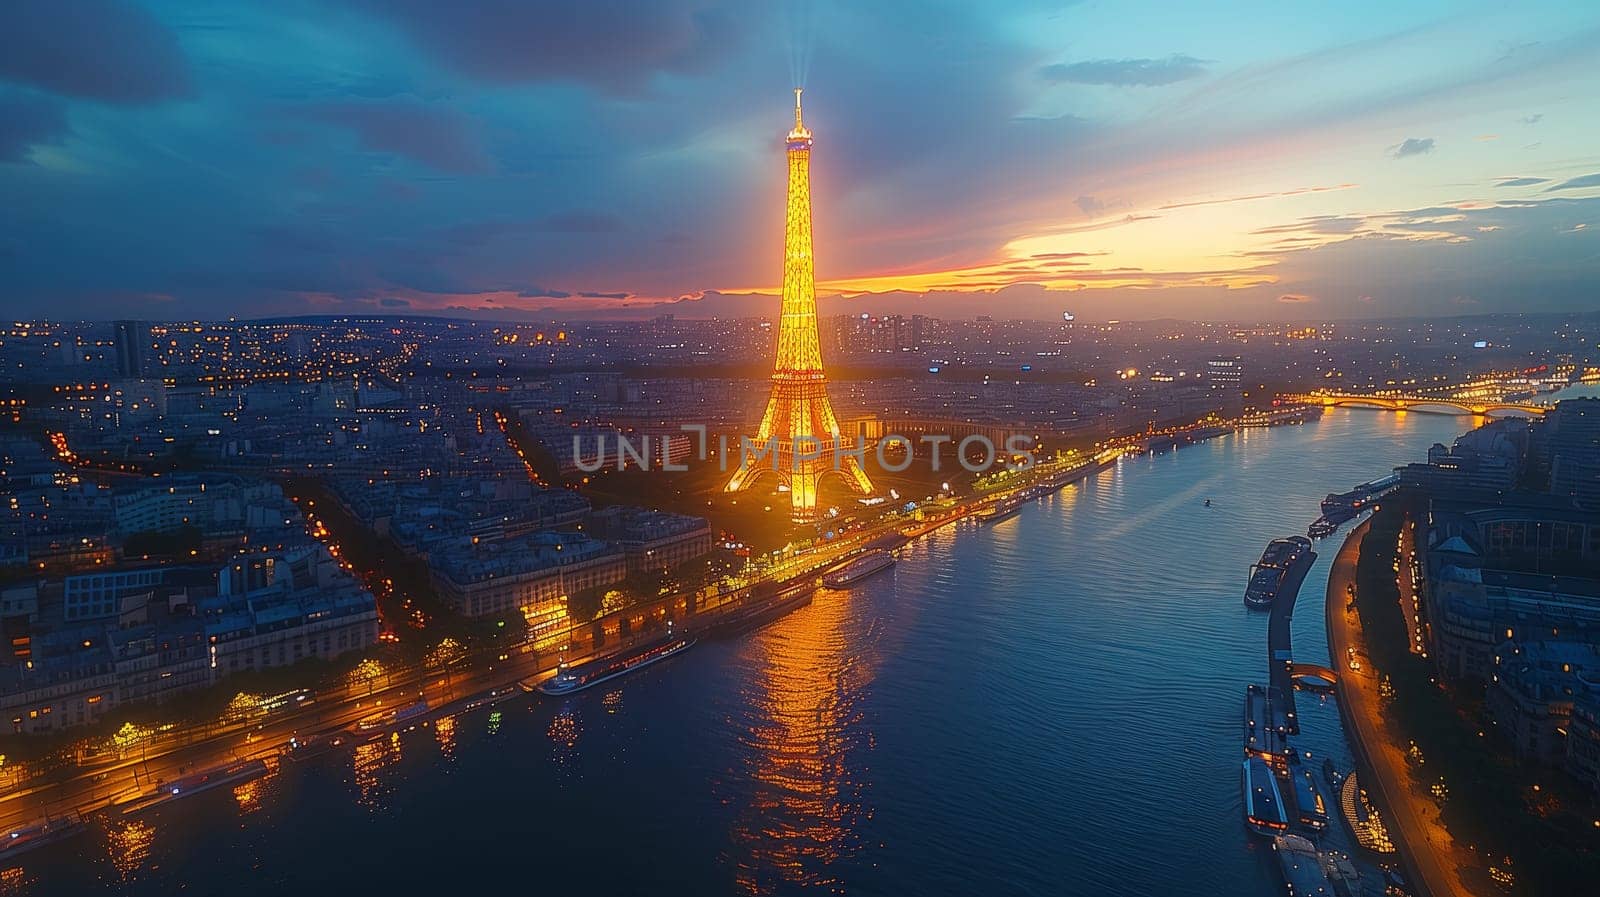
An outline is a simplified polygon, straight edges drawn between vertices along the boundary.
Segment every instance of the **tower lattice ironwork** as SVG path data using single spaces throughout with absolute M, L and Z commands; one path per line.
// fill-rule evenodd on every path
M 789 488 L 792 518 L 800 521 L 816 517 L 818 481 L 828 473 L 839 473 L 850 487 L 864 494 L 872 492 L 872 484 L 855 456 L 845 451 L 852 445 L 843 437 L 828 395 L 820 350 L 815 287 L 809 166 L 813 135 L 803 124 L 799 87 L 795 89 L 795 125 L 787 136 L 788 179 L 784 269 L 781 314 L 771 392 L 755 441 L 756 452 L 741 448 L 740 466 L 725 488 L 730 492 L 746 488 L 765 471 L 774 471 Z M 761 457 L 770 443 L 771 454 Z

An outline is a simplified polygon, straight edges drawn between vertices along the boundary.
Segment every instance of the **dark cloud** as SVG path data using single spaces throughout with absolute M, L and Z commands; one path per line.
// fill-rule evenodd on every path
M 1495 185 L 1499 187 L 1514 187 L 1531 186 L 1549 182 L 1549 178 L 1528 177 L 1503 178 Z
M 1401 158 L 1430 153 L 1435 147 L 1435 138 L 1407 138 L 1394 148 L 1392 153 L 1395 158 Z
M 163 313 L 190 316 L 296 313 L 327 302 L 379 309 L 385 297 L 409 297 L 412 313 L 442 306 L 544 308 L 577 315 L 642 297 L 694 295 L 712 286 L 773 283 L 783 230 L 783 135 L 789 125 L 783 18 L 737 0 L 636 0 L 583 4 L 358 0 L 364 13 L 317 4 L 207 4 L 203 15 L 170 0 L 138 0 L 183 39 L 196 83 L 191 102 L 130 108 L 54 95 L 40 85 L 0 90 L 56 104 L 0 116 L 0 154 L 28 160 L 29 148 L 68 135 L 35 166 L 0 165 L 1 302 L 46 313 L 102 317 L 126 313 L 122 297 L 172 296 Z M 1272 229 L 1270 252 L 1248 259 L 1274 285 L 1185 287 L 1217 272 L 1142 272 L 1071 254 L 1005 263 L 1011 241 L 1043 232 L 1084 233 L 1080 249 L 1101 246 L 1097 232 L 1188 205 L 1261 200 L 1351 184 L 1266 193 L 1332 137 L 1380 146 L 1395 123 L 1421 133 L 1495 77 L 1555 84 L 1522 53 L 1488 73 L 1454 61 L 1365 88 L 1342 78 L 1352 66 L 1384 71 L 1382 57 L 1406 52 L 1399 43 L 1324 48 L 1321 59 L 1286 58 L 1269 45 L 1172 87 L 1113 91 L 1084 106 L 1085 88 L 1052 88 L 1038 73 L 1061 53 L 1017 23 L 1040 9 L 903 0 L 815 0 L 819 21 L 806 118 L 818 135 L 814 163 L 818 273 L 825 280 L 944 270 L 959 287 L 1004 290 L 1042 318 L 1099 307 L 1112 315 L 1342 315 L 1369 294 L 1398 315 L 1438 309 L 1440 287 L 1498 304 L 1591 302 L 1595 262 L 1566 231 L 1597 216 L 1557 207 L 1584 192 L 1541 193 L 1542 210 L 1499 208 L 1457 223 L 1401 221 L 1356 197 L 1335 207 L 1375 213 L 1363 218 L 1306 218 Z M 1106 84 L 1164 83 L 1189 60 L 1082 60 L 1072 73 Z M 1065 294 L 1020 286 L 1033 270 L 1056 278 L 1142 284 Z M 978 314 L 994 297 L 950 292 L 940 298 L 941 315 Z M 1284 217 L 1237 218 L 1256 228 L 1328 208 L 1309 198 Z M 1571 65 L 1579 52 L 1551 44 L 1547 62 Z M 1502 156 L 1488 168 L 1551 173 Z M 1483 186 L 1459 199 L 1526 195 Z M 1225 170 L 1259 153 L 1260 174 Z M 1312 305 L 1279 304 L 1280 294 L 1315 295 Z M 1328 87 L 1312 96 L 1292 87 L 1309 79 Z M 1385 158 L 1350 161 L 1353 176 Z M 745 313 L 771 313 L 770 296 Z
M 174 34 L 143 9 L 115 0 L 8 0 L 0 5 L 0 78 L 27 84 L 59 94 L 111 103 L 133 104 L 154 102 L 188 95 L 191 89 L 186 61 Z
M 1547 188 L 1545 192 L 1550 192 L 1560 190 L 1600 187 L 1600 172 L 1569 179 L 1563 182 Z
M 347 129 L 356 136 L 359 146 L 364 150 L 399 155 L 441 171 L 460 174 L 481 173 L 492 169 L 492 163 L 480 145 L 471 121 L 453 108 L 407 99 L 376 102 L 336 102 L 311 105 L 298 110 L 303 117 Z
M 417 44 L 445 64 L 472 78 L 499 83 L 557 80 L 586 83 L 613 92 L 634 92 L 658 72 L 693 72 L 739 45 L 743 30 L 736 3 L 707 0 L 610 0 L 598 3 L 546 3 L 523 0 L 480 0 L 462 5 L 431 0 L 351 0 L 375 14 L 393 22 Z
M 1282 294 L 1277 299 L 1278 303 L 1294 304 L 1312 302 L 1313 298 L 1307 295 L 1301 294 Z
M 41 97 L 0 94 L 0 162 L 15 162 L 24 160 L 33 146 L 57 140 L 66 133 L 68 128 L 64 112 L 60 103 Z
M 412 306 L 411 301 L 406 299 L 387 297 L 379 299 L 379 303 L 382 307 L 389 308 L 407 308 Z
M 1526 116 L 1520 119 L 1521 123 L 1529 125 L 1537 124 L 1544 117 L 1542 113 Z
M 1200 77 L 1206 74 L 1207 61 L 1176 53 L 1163 59 L 1106 59 L 1085 61 L 1076 63 L 1048 65 L 1039 70 L 1042 78 L 1050 83 L 1072 83 L 1120 86 L 1162 86 Z

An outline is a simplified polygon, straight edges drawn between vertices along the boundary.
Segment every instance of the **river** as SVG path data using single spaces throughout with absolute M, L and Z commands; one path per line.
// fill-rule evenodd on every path
M 1266 681 L 1266 617 L 1241 605 L 1247 569 L 1270 538 L 1304 532 L 1323 495 L 1382 475 L 1469 427 L 1469 418 L 1337 409 L 1313 424 L 1242 432 L 1163 454 L 1130 459 L 990 527 L 966 522 L 906 547 L 896 568 L 843 593 L 820 592 L 813 603 L 752 636 L 707 643 L 634 677 L 563 700 L 520 699 L 293 768 L 254 783 L 199 795 L 137 821 L 97 822 L 85 838 L 36 852 L 0 876 L 0 893 L 176 895 L 180 894 L 642 893 L 711 895 L 728 893 L 1278 895 L 1283 887 L 1267 845 L 1246 833 L 1239 814 L 1240 710 L 1245 683 Z M 1297 658 L 1327 661 L 1321 602 L 1334 540 L 1306 579 L 1293 629 Z M 1334 707 L 1306 696 L 1299 747 L 1349 763 Z

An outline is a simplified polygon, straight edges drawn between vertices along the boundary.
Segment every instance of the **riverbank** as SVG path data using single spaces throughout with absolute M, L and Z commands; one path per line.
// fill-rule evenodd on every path
M 1367 656 L 1360 620 L 1352 600 L 1362 543 L 1371 529 L 1370 517 L 1348 533 L 1330 569 L 1325 601 L 1325 612 L 1332 666 L 1338 671 L 1338 708 L 1363 784 L 1378 799 L 1387 827 L 1398 844 L 1401 861 L 1414 891 L 1421 897 L 1460 897 L 1473 894 L 1462 877 L 1454 841 L 1444 828 L 1435 805 L 1413 793 L 1405 751 L 1387 737 L 1382 714 L 1379 676 Z
M 690 612 L 686 595 L 670 596 L 620 612 L 634 623 L 609 638 L 596 638 L 596 622 L 576 624 L 550 643 L 548 634 L 540 639 L 543 648 L 527 642 L 497 646 L 478 669 L 467 663 L 445 676 L 439 669 L 393 670 L 383 673 L 383 687 L 344 694 L 325 694 L 305 712 L 281 714 L 257 726 L 240 726 L 193 740 L 177 737 L 183 733 L 165 733 L 163 746 L 145 743 L 114 762 L 78 770 L 74 776 L 13 789 L 0 795 L 0 830 L 14 831 L 68 812 L 87 817 L 119 804 L 158 794 L 162 784 L 187 770 L 243 760 L 273 760 L 291 753 L 291 744 L 326 744 L 341 737 L 358 721 L 376 712 L 422 700 L 431 706 L 426 715 L 389 728 L 413 728 L 485 703 L 520 697 L 517 682 L 551 676 L 562 662 L 573 664 L 600 659 L 655 636 L 650 623 L 673 615 L 687 634 L 709 635 L 731 616 L 745 613 L 760 614 L 754 603 L 797 609 L 796 593 L 817 590 L 822 572 L 855 556 L 886 535 L 897 534 L 909 541 L 923 538 L 1048 481 L 1052 488 L 1080 482 L 1112 465 L 1122 452 L 1113 450 L 1066 471 L 1057 471 L 982 500 L 953 506 L 927 518 L 853 534 L 791 563 L 766 591 L 751 586 L 701 599 Z M 776 613 L 760 625 L 773 622 L 785 614 Z

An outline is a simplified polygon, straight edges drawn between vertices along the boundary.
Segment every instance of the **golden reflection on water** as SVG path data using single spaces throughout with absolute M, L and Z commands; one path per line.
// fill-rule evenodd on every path
M 575 761 L 577 753 L 576 747 L 582 732 L 581 722 L 574 705 L 567 704 L 551 718 L 547 731 L 547 735 L 551 741 L 551 761 L 558 768 L 564 770 L 576 769 Z
M 233 787 L 232 793 L 239 811 L 243 815 L 248 815 L 259 811 L 262 807 L 262 779 L 254 779 L 239 784 Z
M 863 722 L 858 703 L 872 678 L 878 628 L 868 631 L 853 618 L 851 593 L 820 591 L 809 605 L 748 641 L 753 671 L 747 693 L 749 729 L 740 735 L 749 747 L 749 802 L 738 815 L 731 840 L 736 879 L 742 891 L 763 895 L 789 885 L 829 887 L 839 883 L 828 871 L 831 864 L 861 848 L 856 826 L 872 814 L 865 801 L 869 787 L 861 754 L 871 749 L 871 734 Z
M 380 809 L 384 798 L 390 789 L 384 779 L 383 772 L 398 763 L 401 757 L 401 746 L 400 737 L 397 733 L 358 745 L 353 752 L 353 773 L 358 792 L 357 803 L 370 809 Z
M 434 726 L 435 741 L 439 748 L 441 757 L 446 760 L 454 760 L 456 743 L 456 719 L 452 716 L 446 716 L 435 721 Z
M 0 895 L 7 897 L 23 894 L 37 884 L 37 879 L 27 874 L 22 867 L 13 867 L 0 871 Z
M 129 882 L 149 857 L 155 832 L 153 827 L 143 822 L 133 821 L 123 824 L 110 826 L 107 830 L 107 853 L 123 884 Z

